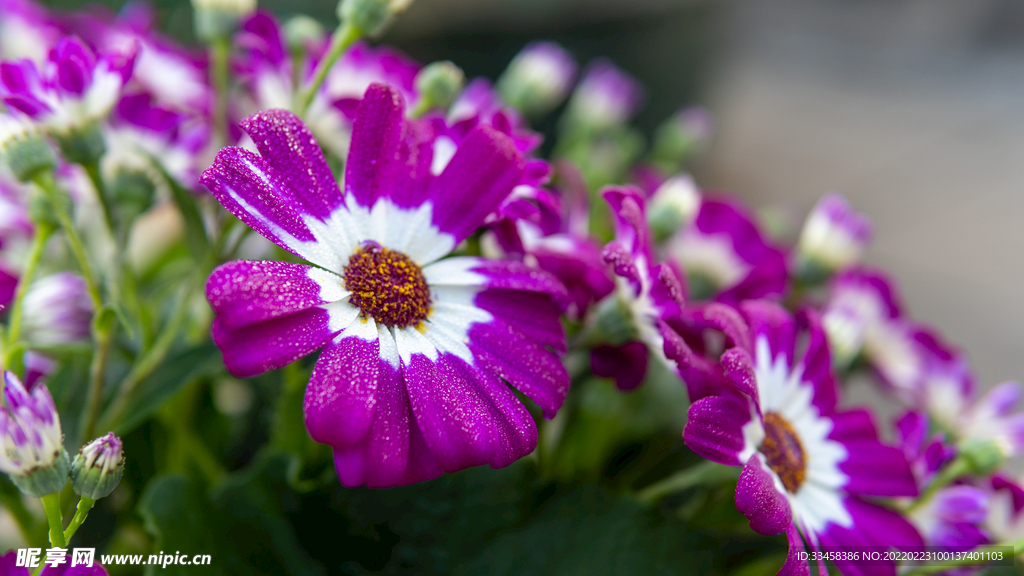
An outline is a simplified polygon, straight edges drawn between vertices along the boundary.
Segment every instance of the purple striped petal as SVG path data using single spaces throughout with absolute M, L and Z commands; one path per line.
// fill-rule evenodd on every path
M 281 247 L 298 254 L 298 248 L 293 246 L 292 238 L 301 242 L 311 242 L 316 239 L 297 211 L 298 203 L 294 201 L 295 193 L 285 187 L 284 183 L 262 158 L 246 150 L 235 147 L 226 147 L 218 153 L 214 162 L 201 176 L 201 183 L 207 186 L 221 204 L 249 226 Z
M 305 393 L 303 409 L 306 427 L 310 435 L 315 441 L 340 448 L 356 445 L 365 435 L 374 419 L 378 388 L 383 380 L 398 378 L 397 373 L 380 354 L 380 343 L 374 328 L 373 339 L 369 340 L 362 334 L 334 340 L 322 353 L 314 369 Z
M 233 329 L 229 328 L 218 318 L 214 320 L 211 331 L 214 342 L 222 352 L 225 365 L 231 374 L 240 378 L 250 377 L 283 366 L 303 357 L 324 346 L 334 334 L 329 327 L 330 312 L 321 308 L 311 308 L 296 313 Z
M 727 465 L 743 465 L 738 456 L 745 446 L 742 429 L 752 418 L 748 399 L 736 393 L 727 393 L 719 396 L 708 396 L 693 403 L 688 411 L 688 419 L 683 432 L 684 443 L 694 452 L 712 461 Z
M 431 184 L 429 195 L 433 202 L 433 222 L 441 231 L 454 236 L 456 244 L 474 232 L 510 193 L 521 177 L 525 161 L 508 137 L 487 126 L 482 125 L 474 128 L 462 143 L 443 171 Z
M 485 401 L 497 435 L 498 444 L 491 457 L 489 464 L 495 468 L 504 467 L 534 451 L 537 444 L 538 433 L 536 424 L 528 410 L 509 388 L 496 377 L 486 371 L 474 370 L 463 363 L 459 363 L 454 365 L 463 370 L 465 378 L 475 386 Z
M 275 171 L 284 189 L 294 192 L 294 198 L 304 213 L 326 220 L 335 209 L 343 204 L 343 198 L 333 175 L 314 136 L 298 117 L 286 110 L 264 110 L 242 121 L 241 126 L 252 139 L 267 165 Z
M 507 324 L 497 319 L 491 322 L 473 324 L 469 331 L 469 348 L 484 369 L 492 371 L 535 402 L 543 411 L 546 419 L 553 418 L 562 404 L 568 391 L 569 383 L 568 374 L 558 357 Z
M 779 534 L 788 530 L 793 524 L 793 517 L 787 496 L 776 489 L 772 476 L 763 466 L 759 452 L 749 458 L 740 475 L 737 485 L 735 496 L 736 507 L 750 522 L 750 527 L 756 532 L 767 535 Z
M 322 287 L 310 277 L 311 272 L 329 279 L 334 278 L 338 279 L 337 293 L 342 295 L 341 278 L 327 272 L 304 265 L 273 261 L 234 261 L 222 265 L 213 271 L 206 284 L 206 296 L 214 312 L 225 327 L 235 329 L 251 324 L 290 314 L 318 305 L 327 303 L 321 295 Z

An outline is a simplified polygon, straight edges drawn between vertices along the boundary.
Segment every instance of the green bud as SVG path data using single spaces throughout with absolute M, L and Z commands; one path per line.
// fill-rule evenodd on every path
M 16 178 L 22 182 L 31 181 L 38 173 L 55 170 L 56 165 L 56 157 L 49 143 L 42 134 L 30 122 L 22 122 L 6 117 L 4 124 L 0 132 L 6 132 L 0 140 L 0 150 L 4 160 Z
M 692 179 L 685 175 L 677 175 L 665 181 L 652 196 L 649 204 L 648 215 L 648 221 L 656 241 L 663 241 L 674 235 L 677 231 L 688 226 L 695 219 L 701 203 L 701 196 Z
M 613 345 L 621 345 L 637 339 L 638 334 L 633 313 L 626 301 L 613 294 L 600 302 L 597 307 L 593 329 L 594 343 L 601 343 Z
M 422 102 L 429 108 L 435 107 L 447 110 L 458 95 L 465 83 L 465 76 L 462 70 L 451 61 L 438 61 L 428 65 L 421 70 L 415 80 L 415 85 L 421 96 Z
M 117 217 L 121 225 L 126 225 L 139 214 L 147 210 L 150 206 L 156 193 L 157 187 L 152 175 L 144 171 L 121 168 L 116 170 L 110 181 L 109 189 L 117 211 Z
M 284 30 L 286 39 L 290 50 L 295 51 L 301 51 L 306 49 L 308 45 L 321 43 L 325 37 L 325 31 L 318 21 L 306 15 L 301 14 L 290 17 L 284 24 Z
M 40 497 L 59 492 L 67 481 L 70 467 L 68 453 L 61 447 L 52 464 L 32 470 L 22 475 L 9 475 L 10 479 L 21 492 L 36 497 Z
M 991 439 L 973 438 L 964 441 L 959 447 L 960 456 L 966 461 L 972 473 L 979 476 L 987 476 L 999 469 L 1005 460 L 1007 455 L 1003 448 L 995 441 Z
M 367 36 L 374 37 L 382 33 L 390 23 L 392 18 L 405 10 L 412 0 L 341 0 L 337 7 L 337 14 L 340 20 L 354 27 Z
M 120 481 L 124 466 L 124 458 L 121 440 L 111 432 L 104 436 L 96 439 L 84 446 L 71 464 L 70 474 L 73 490 L 80 496 L 94 500 L 98 500 L 110 494 Z
M 85 126 L 74 129 L 66 133 L 55 133 L 54 137 L 60 149 L 62 156 L 70 163 L 82 165 L 98 163 L 106 151 L 106 144 L 104 136 L 98 122 L 93 122 Z

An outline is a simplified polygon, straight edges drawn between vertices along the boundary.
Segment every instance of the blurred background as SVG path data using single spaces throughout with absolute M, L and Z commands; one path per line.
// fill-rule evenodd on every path
M 559 40 L 583 62 L 600 55 L 609 56 L 647 85 L 647 105 L 637 122 L 647 132 L 683 104 L 700 104 L 710 108 L 717 127 L 713 143 L 695 167 L 697 182 L 705 188 L 729 191 L 795 228 L 819 196 L 830 189 L 843 193 L 876 223 L 876 238 L 867 260 L 891 271 L 898 280 L 911 315 L 934 325 L 969 353 L 983 386 L 1024 377 L 1024 256 L 1024 71 L 1024 3 L 1011 0 L 632 0 L 417 0 L 384 38 L 418 60 L 452 59 L 471 75 L 497 76 L 512 56 L 532 38 Z M 327 0 L 260 0 L 260 6 L 284 16 L 304 11 L 334 27 L 334 2 Z M 156 1 L 168 33 L 187 40 L 192 33 L 189 2 Z M 63 0 L 57 6 L 78 7 L 85 3 Z

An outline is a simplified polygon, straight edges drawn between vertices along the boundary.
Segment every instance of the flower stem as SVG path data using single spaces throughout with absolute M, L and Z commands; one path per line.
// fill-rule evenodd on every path
M 918 498 L 911 503 L 904 511 L 906 514 L 929 502 L 934 495 L 940 490 L 954 480 L 970 471 L 970 466 L 967 460 L 961 456 L 958 456 L 936 475 Z
M 49 531 L 49 539 L 52 547 L 66 548 L 66 541 L 64 537 L 63 519 L 61 511 L 59 493 L 54 493 L 41 497 L 50 530 Z
M 98 164 L 93 162 L 82 164 L 96 192 L 99 201 L 101 205 L 107 227 L 113 237 L 117 237 L 113 212 L 101 174 Z
M 294 112 L 300 116 L 304 116 L 316 93 L 323 83 L 329 71 L 348 47 L 362 36 L 362 32 L 349 22 L 343 21 L 332 35 L 331 43 L 327 54 L 320 60 L 310 80 L 299 92 L 296 97 Z
M 211 43 L 212 60 L 211 73 L 213 77 L 212 81 L 216 92 L 216 98 L 213 123 L 218 146 L 228 145 L 228 131 L 227 108 L 229 95 L 228 90 L 229 76 L 228 63 L 230 48 L 229 38 L 223 35 L 219 35 Z
M 70 542 L 71 538 L 86 519 L 96 500 L 82 496 L 80 499 L 75 514 L 70 522 L 68 527 L 64 532 L 64 537 L 66 542 Z
M 733 466 L 727 466 L 706 460 L 700 464 L 680 471 L 662 480 L 648 486 L 636 494 L 637 499 L 644 503 L 652 504 L 666 495 L 682 491 L 695 486 L 710 484 L 718 484 L 735 480 L 739 477 L 740 468 Z
M 101 321 L 94 323 L 93 331 L 96 342 L 96 346 L 90 366 L 89 373 L 90 378 L 85 407 L 86 415 L 81 428 L 82 437 L 79 439 L 84 442 L 93 438 L 101 406 L 102 392 L 105 382 L 105 371 L 113 335 L 114 322 L 105 322 Z
M 6 356 L 16 351 L 16 344 L 20 337 L 23 314 L 23 301 L 40 261 L 46 244 L 55 229 L 51 224 L 45 222 L 35 223 L 35 233 L 28 260 L 17 287 L 8 324 L 7 339 L 7 354 L 4 358 L 3 365 L 10 366 L 12 358 Z
M 42 172 L 33 180 L 44 192 L 52 207 L 54 212 L 87 284 L 90 297 L 95 311 L 102 310 L 103 304 L 100 288 L 89 261 L 84 245 L 71 220 L 69 212 L 66 208 L 66 196 L 57 186 L 51 172 Z

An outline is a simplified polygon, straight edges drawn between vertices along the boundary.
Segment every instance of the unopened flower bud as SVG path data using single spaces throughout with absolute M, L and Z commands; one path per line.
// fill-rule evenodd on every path
M 670 171 L 676 170 L 695 154 L 706 146 L 712 131 L 711 119 L 707 111 L 699 107 L 691 107 L 680 110 L 660 125 L 657 130 L 653 147 L 652 160 L 660 166 Z
M 979 476 L 987 476 L 999 469 L 1008 455 L 1007 450 L 996 441 L 992 439 L 978 438 L 972 438 L 964 441 L 959 447 L 959 453 L 970 467 L 972 473 Z
M 466 81 L 463 71 L 451 61 L 438 61 L 425 66 L 416 76 L 415 85 L 422 101 L 421 108 L 439 108 L 447 110 L 461 90 Z
M 126 225 L 136 216 L 147 210 L 151 205 L 157 190 L 157 184 L 153 178 L 159 176 L 145 170 L 131 169 L 125 167 L 117 170 L 111 179 L 109 187 L 116 209 L 118 218 L 122 225 Z
M 868 321 L 864 314 L 850 307 L 834 306 L 826 309 L 822 317 L 822 326 L 827 336 L 834 365 L 837 369 L 844 369 L 852 364 L 863 348 Z
M 0 409 L 0 468 L 23 493 L 39 498 L 60 491 L 68 477 L 70 466 L 68 455 L 63 445 L 63 437 L 58 413 L 52 398 L 45 385 L 37 385 L 31 395 L 13 372 L 4 372 L 5 385 L 3 394 L 6 407 Z
M 337 14 L 340 20 L 354 27 L 366 36 L 374 37 L 380 34 L 390 23 L 393 17 L 401 13 L 411 4 L 412 0 L 340 0 L 337 9 Z
M 0 114 L 0 154 L 18 181 L 27 182 L 39 173 L 53 170 L 56 166 L 56 158 L 50 145 L 36 125 L 27 118 L 16 117 L 8 114 Z
M 553 42 L 534 42 L 527 46 L 513 58 L 508 67 L 497 82 L 497 88 L 506 103 L 528 115 L 537 117 L 550 111 L 562 103 L 568 94 L 575 79 L 577 66 L 572 56 L 558 44 Z
M 26 341 L 41 346 L 54 346 L 72 344 L 89 338 L 93 309 L 86 282 L 82 277 L 70 272 L 60 272 L 55 274 L 35 280 L 29 287 L 23 302 L 24 310 L 23 330 Z
M 626 124 L 639 109 L 643 99 L 643 92 L 640 83 L 609 61 L 599 60 L 589 65 L 569 102 L 565 117 L 571 129 L 587 129 L 597 131 L 603 131 Z
M 648 207 L 648 219 L 653 235 L 657 241 L 665 240 L 673 235 L 679 230 L 686 227 L 695 219 L 701 203 L 701 195 L 690 175 L 680 174 L 666 180 L 655 192 L 651 198 Z
M 831 273 L 856 263 L 861 257 L 870 239 L 872 226 L 866 216 L 853 210 L 847 201 L 839 194 L 829 193 L 822 198 L 810 213 L 802 231 L 798 244 L 798 272 L 804 280 L 813 283 L 820 282 Z
M 197 37 L 206 42 L 219 37 L 225 37 L 234 32 L 239 22 L 256 10 L 256 0 L 191 0 L 194 14 L 194 28 Z
M 118 484 L 122 476 L 124 465 L 124 458 L 121 439 L 111 433 L 96 439 L 83 446 L 71 464 L 70 477 L 74 491 L 80 496 L 94 500 L 98 500 L 109 495 Z
M 107 150 L 105 138 L 98 122 L 91 122 L 83 126 L 75 128 L 67 132 L 53 132 L 54 137 L 65 160 L 71 163 L 83 165 L 98 163 Z
M 315 19 L 303 14 L 290 17 L 284 24 L 285 37 L 290 50 L 295 51 L 301 51 L 308 50 L 311 46 L 318 45 L 323 42 L 326 34 L 321 24 Z

